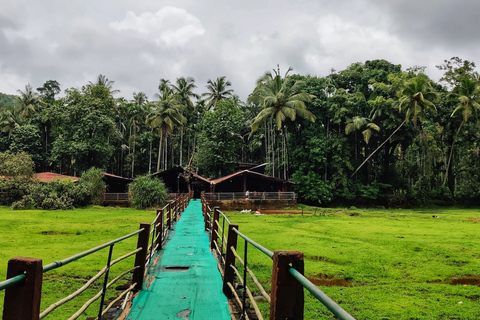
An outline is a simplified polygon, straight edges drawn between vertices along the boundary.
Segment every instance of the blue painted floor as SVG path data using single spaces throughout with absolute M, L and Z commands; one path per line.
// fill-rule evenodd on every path
M 208 237 L 204 230 L 204 223 L 200 200 L 192 200 L 175 225 L 173 234 L 162 251 L 156 254 L 153 265 L 149 268 L 143 290 L 134 298 L 131 310 L 126 319 L 135 320 L 171 319 L 208 320 L 217 320 L 231 319 L 228 306 L 228 302 L 222 291 L 222 279 L 217 267 L 217 262 L 209 250 L 209 242 Z

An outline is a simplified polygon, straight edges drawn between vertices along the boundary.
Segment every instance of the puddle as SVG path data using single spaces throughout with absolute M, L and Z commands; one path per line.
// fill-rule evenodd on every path
M 347 287 L 351 286 L 351 285 L 353 281 L 352 280 L 348 280 L 344 278 L 337 278 L 323 274 L 319 274 L 308 277 L 308 278 L 312 283 L 318 286 L 334 286 Z

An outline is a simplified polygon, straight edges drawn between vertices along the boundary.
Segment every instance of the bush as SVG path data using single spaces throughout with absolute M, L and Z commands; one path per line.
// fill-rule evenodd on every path
M 79 181 L 81 185 L 85 184 L 90 191 L 90 200 L 92 204 L 100 204 L 103 198 L 106 189 L 106 185 L 103 179 L 103 170 L 101 169 L 92 167 L 87 171 L 82 174 L 82 179 Z
M 160 179 L 152 178 L 149 176 L 140 176 L 133 182 L 129 186 L 129 197 L 130 202 L 135 208 L 139 209 L 143 209 L 151 207 L 160 207 L 165 205 L 167 197 L 167 190 L 164 184 Z

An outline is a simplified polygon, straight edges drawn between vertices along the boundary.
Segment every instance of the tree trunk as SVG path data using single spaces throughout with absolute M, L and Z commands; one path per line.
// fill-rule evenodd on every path
M 386 142 L 391 139 L 391 138 L 406 122 L 406 120 L 404 120 L 394 131 L 385 141 L 366 158 L 354 172 L 351 176 L 350 178 L 352 178 L 359 170 L 364 164 L 368 162 L 368 161 L 377 151 L 381 149 Z
M 454 146 L 458 136 L 465 122 L 463 119 L 456 133 L 451 146 L 448 160 L 444 179 L 443 184 L 445 187 L 448 178 L 449 176 L 449 172 L 453 170 L 449 170 L 451 166 L 451 162 L 453 155 Z M 454 190 L 450 190 L 453 196 L 453 194 Z
M 149 159 L 149 174 L 151 174 L 152 158 L 152 148 L 153 138 L 152 140 L 153 136 L 153 129 L 152 127 L 150 134 L 149 142 L 150 142 Z
M 159 147 L 157 163 L 157 170 L 155 171 L 159 172 L 160 170 L 162 154 L 162 147 L 163 137 L 163 133 L 161 130 L 160 132 Z
M 179 161 L 180 166 L 183 166 L 182 156 L 183 154 L 183 133 L 184 129 L 182 125 L 181 130 L 180 148 Z
M 285 125 L 284 127 L 284 136 L 285 154 L 285 180 L 288 180 L 289 178 L 289 153 L 288 144 L 287 129 Z

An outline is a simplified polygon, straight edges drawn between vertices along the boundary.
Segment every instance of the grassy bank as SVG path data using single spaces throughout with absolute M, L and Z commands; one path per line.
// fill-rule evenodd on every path
M 297 250 L 305 253 L 305 274 L 333 299 L 358 319 L 480 319 L 480 242 L 478 232 L 480 225 L 480 210 L 443 209 L 414 211 L 410 210 L 317 209 L 317 215 L 307 209 L 304 215 L 257 215 L 228 212 L 229 220 L 240 225 L 240 231 L 269 249 Z M 249 252 L 249 266 L 257 271 L 268 288 L 271 272 L 271 261 L 256 250 L 252 248 Z M 306 319 L 332 319 L 331 314 L 307 293 Z M 264 304 L 262 308 L 265 312 L 269 308 Z M 241 245 L 238 252 L 244 252 Z
M 10 258 L 17 256 L 41 258 L 44 265 L 63 259 L 127 234 L 138 230 L 140 222 L 152 222 L 156 212 L 119 208 L 111 208 L 95 207 L 63 211 L 25 210 L 13 211 L 5 207 L 0 207 L 0 279 L 4 280 L 6 276 L 7 263 Z M 63 267 L 44 274 L 41 311 L 45 309 L 52 303 L 66 296 L 82 286 L 87 280 L 105 266 L 108 255 L 108 248 Z M 77 310 L 94 294 L 100 290 L 101 281 L 94 288 L 85 292 L 79 297 L 58 308 L 52 315 L 47 317 L 53 319 L 66 319 Z M 135 248 L 137 239 L 133 237 L 114 246 L 113 254 L 114 258 L 131 251 Z M 135 257 L 131 257 L 126 260 L 112 267 L 110 280 L 122 271 L 133 267 Z M 87 310 L 88 315 L 95 316 L 98 311 L 98 301 Z M 3 308 L 3 290 L 0 294 L 0 315 Z M 121 280 L 118 284 L 124 284 Z

